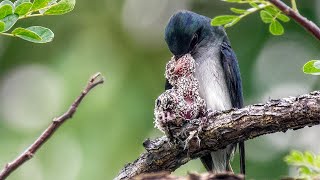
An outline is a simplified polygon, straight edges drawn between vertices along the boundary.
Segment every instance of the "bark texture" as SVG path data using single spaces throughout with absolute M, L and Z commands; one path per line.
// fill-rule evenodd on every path
M 232 173 L 222 173 L 218 174 L 208 173 L 201 174 L 191 173 L 187 175 L 189 176 L 183 177 L 179 177 L 171 175 L 170 174 L 169 172 L 160 172 L 158 173 L 142 174 L 133 178 L 133 180 L 244 180 L 244 176 L 240 175 L 236 175 Z
M 313 126 L 320 123 L 320 92 L 316 91 L 308 94 L 293 97 L 278 99 L 274 99 L 269 101 L 264 104 L 256 104 L 247 106 L 241 109 L 234 109 L 222 112 L 212 113 L 205 119 L 185 122 L 177 134 L 173 131 L 174 136 L 165 136 L 152 140 L 146 140 L 143 145 L 147 151 L 143 153 L 135 161 L 126 165 L 114 180 L 129 179 L 140 174 L 145 173 L 165 171 L 171 172 L 192 159 L 198 158 L 208 152 L 223 148 L 230 144 L 254 138 L 261 135 L 279 132 L 285 132 L 290 129 L 296 130 L 308 126 Z

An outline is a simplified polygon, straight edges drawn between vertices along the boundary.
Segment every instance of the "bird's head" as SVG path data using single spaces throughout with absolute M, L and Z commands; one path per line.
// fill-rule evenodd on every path
M 165 29 L 165 39 L 170 50 L 177 58 L 185 54 L 190 53 L 203 44 L 207 41 L 214 38 L 214 33 L 218 33 L 217 28 L 211 26 L 210 23 L 211 19 L 207 17 L 188 11 L 179 11 L 172 16 L 169 21 Z

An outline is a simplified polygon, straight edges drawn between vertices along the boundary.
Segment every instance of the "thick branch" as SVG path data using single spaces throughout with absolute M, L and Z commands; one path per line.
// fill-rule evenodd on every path
M 299 13 L 298 11 L 295 11 L 280 0 L 268 0 L 277 7 L 284 13 L 292 18 L 308 31 L 314 35 L 319 41 L 320 39 L 320 29 L 317 25 L 300 14 Z
M 188 146 L 184 150 L 184 141 L 170 142 L 166 136 L 153 140 L 146 140 L 143 144 L 147 151 L 141 155 L 138 159 L 133 162 L 126 165 L 114 180 L 128 179 L 142 173 L 146 173 L 163 171 L 167 171 L 171 172 L 192 159 L 198 158 L 206 153 L 223 148 L 230 144 L 249 139 L 266 134 L 278 132 L 284 132 L 290 129 L 296 130 L 308 126 L 316 125 L 320 123 L 320 91 L 316 91 L 309 94 L 302 95 L 297 97 L 292 97 L 274 100 L 271 100 L 264 104 L 249 105 L 241 109 L 235 109 L 211 115 L 204 121 L 197 123 L 190 121 L 186 123 L 183 127 L 188 132 L 192 132 L 187 135 L 195 134 L 192 139 L 188 142 Z M 201 141 L 200 146 L 197 140 L 198 137 Z M 193 129 L 195 131 L 189 131 Z
M 87 85 L 80 95 L 73 103 L 65 113 L 58 117 L 53 119 L 52 123 L 49 126 L 38 138 L 38 139 L 19 156 L 16 159 L 9 163 L 5 165 L 4 169 L 0 172 L 0 180 L 4 180 L 7 177 L 15 170 L 23 164 L 23 163 L 32 158 L 37 151 L 56 131 L 64 122 L 72 117 L 76 111 L 79 105 L 82 101 L 83 99 L 90 91 L 91 90 L 98 85 L 103 83 L 104 79 L 101 77 L 100 73 L 98 73 L 93 76 L 90 79 Z
M 133 178 L 133 180 L 177 180 L 244 180 L 244 176 L 242 175 L 236 175 L 232 173 L 227 173 L 229 172 L 216 174 L 210 173 L 205 173 L 201 174 L 191 173 L 187 175 L 189 176 L 183 177 L 179 177 L 171 175 L 170 174 L 169 172 L 157 172 L 159 173 L 142 174 Z

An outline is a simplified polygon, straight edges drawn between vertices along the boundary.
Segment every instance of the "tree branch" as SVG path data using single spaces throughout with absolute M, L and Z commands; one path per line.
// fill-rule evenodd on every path
M 171 175 L 170 174 L 169 172 L 157 172 L 159 173 L 142 174 L 133 178 L 133 180 L 177 180 L 244 180 L 244 176 L 242 175 L 236 175 L 232 173 L 228 172 L 224 173 L 220 173 L 216 174 L 210 173 L 209 172 L 201 174 L 193 173 L 189 173 L 187 177 L 179 177 Z
M 23 153 L 14 160 L 11 162 L 5 165 L 4 169 L 0 172 L 0 180 L 4 180 L 5 179 L 15 170 L 20 167 L 23 163 L 32 158 L 37 151 L 56 131 L 61 125 L 73 116 L 83 99 L 90 91 L 91 90 L 98 85 L 103 83 L 104 79 L 102 78 L 100 73 L 98 73 L 91 77 L 86 87 L 85 88 L 65 113 L 58 117 L 53 119 L 52 123 L 49 126 L 38 138 L 35 142 L 28 147 Z
M 278 8 L 284 13 L 292 18 L 303 27 L 308 31 L 314 35 L 319 41 L 320 39 L 320 28 L 314 23 L 303 16 L 297 11 L 296 11 L 288 6 L 280 0 L 269 0 L 270 2 Z
M 203 121 L 187 121 L 182 127 L 182 132 L 190 132 L 187 134 L 181 133 L 175 138 L 176 142 L 172 142 L 165 136 L 152 140 L 146 140 L 143 144 L 147 152 L 142 153 L 138 159 L 133 162 L 126 165 L 114 180 L 129 179 L 139 174 L 146 173 L 164 171 L 171 172 L 192 159 L 198 158 L 211 151 L 221 149 L 230 144 L 254 138 L 266 134 L 278 132 L 284 132 L 290 129 L 296 130 L 308 126 L 316 125 L 320 123 L 320 91 L 316 91 L 311 93 L 303 95 L 297 97 L 293 97 L 271 100 L 264 104 L 256 104 L 247 106 L 241 109 L 234 109 L 227 111 L 212 114 Z M 181 141 L 176 139 L 181 139 L 186 141 Z M 201 140 L 199 144 L 198 139 Z M 185 147 L 187 141 L 187 148 Z

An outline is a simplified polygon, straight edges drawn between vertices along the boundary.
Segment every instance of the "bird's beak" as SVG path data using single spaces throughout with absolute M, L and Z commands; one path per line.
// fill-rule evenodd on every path
M 174 57 L 176 61 L 182 57 L 184 55 L 182 54 L 180 55 L 175 55 Z

